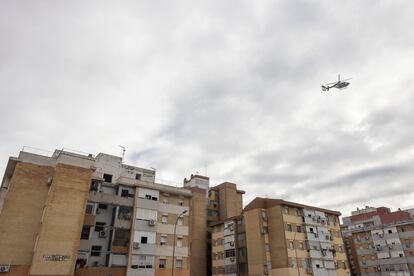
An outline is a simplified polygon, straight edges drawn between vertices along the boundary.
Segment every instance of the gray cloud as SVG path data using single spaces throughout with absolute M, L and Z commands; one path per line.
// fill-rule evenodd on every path
M 95 153 L 101 151 L 120 155 L 119 144 L 127 146 L 127 162 L 138 165 L 156 167 L 158 177 L 178 182 L 193 172 L 208 173 L 214 184 L 226 180 L 235 182 L 247 191 L 246 202 L 256 196 L 271 196 L 338 209 L 345 213 L 361 204 L 388 205 L 394 208 L 412 205 L 410 197 L 413 179 L 411 175 L 414 150 L 412 143 L 414 132 L 410 126 L 413 119 L 412 67 L 414 35 L 411 29 L 414 4 L 409 1 L 394 3 L 387 1 L 350 1 L 343 3 L 297 0 L 293 1 L 268 1 L 144 2 L 126 1 L 121 3 L 73 1 L 69 3 L 50 1 L 5 1 L 0 4 L 0 130 L 0 169 L 4 170 L 6 159 L 25 144 L 47 149 L 67 147 Z M 353 77 L 351 85 L 346 91 L 320 92 L 320 84 L 336 80 L 338 72 L 344 77 Z

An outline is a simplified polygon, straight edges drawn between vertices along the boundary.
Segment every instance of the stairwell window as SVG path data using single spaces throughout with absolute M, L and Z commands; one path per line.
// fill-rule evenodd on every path
M 178 247 L 182 247 L 183 245 L 183 238 L 182 237 L 178 237 L 177 239 L 177 243 L 176 246 Z
M 183 260 L 177 259 L 176 262 L 176 268 L 179 269 L 183 268 Z
M 161 269 L 165 269 L 166 267 L 166 259 L 160 259 L 159 262 L 159 268 Z
M 168 222 L 168 214 L 163 214 L 162 217 L 162 222 L 161 220 L 162 224 L 167 224 Z
M 167 243 L 167 236 L 166 235 L 162 235 L 160 238 L 160 244 L 161 246 L 165 246 Z

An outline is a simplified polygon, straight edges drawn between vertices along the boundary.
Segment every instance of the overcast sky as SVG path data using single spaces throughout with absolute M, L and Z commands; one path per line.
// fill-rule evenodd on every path
M 347 214 L 352 210 L 365 205 L 399 207 L 414 207 L 414 107 L 414 30 L 414 1 L 353 0 L 349 1 L 239 1 L 14 1 L 0 1 L 0 168 L 3 172 L 9 156 L 16 156 L 24 145 L 50 150 L 64 147 L 92 153 L 104 152 L 121 155 L 120 144 L 126 147 L 126 160 L 128 164 L 157 168 L 157 178 L 182 183 L 183 178 L 197 172 L 210 176 L 212 185 L 230 180 L 246 191 L 245 204 L 256 196 L 266 196 L 335 209 Z M 347 90 L 322 92 L 321 84 L 337 80 L 338 73 L 344 78 L 353 77 Z

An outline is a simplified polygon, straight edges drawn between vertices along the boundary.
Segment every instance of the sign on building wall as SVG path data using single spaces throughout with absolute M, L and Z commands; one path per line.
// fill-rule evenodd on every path
M 43 257 L 45 261 L 56 262 L 68 261 L 70 258 L 70 256 L 68 255 L 44 255 Z

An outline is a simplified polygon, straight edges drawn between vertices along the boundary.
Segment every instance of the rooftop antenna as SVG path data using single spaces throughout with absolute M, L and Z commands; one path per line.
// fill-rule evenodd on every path
M 123 163 L 124 159 L 126 148 L 124 146 L 120 145 L 117 146 L 120 147 L 122 150 L 122 161 Z

